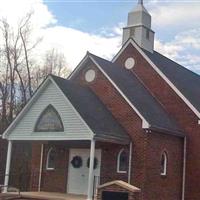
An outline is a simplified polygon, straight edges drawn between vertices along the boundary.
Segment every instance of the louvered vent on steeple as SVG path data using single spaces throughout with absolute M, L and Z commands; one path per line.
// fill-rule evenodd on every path
M 123 45 L 129 38 L 133 38 L 134 40 L 140 47 L 145 49 L 151 52 L 153 52 L 154 46 L 154 33 L 151 29 L 151 16 L 146 9 L 143 4 L 143 0 L 138 0 L 138 4 L 137 5 L 128 15 L 128 21 L 127 25 L 123 30 Z

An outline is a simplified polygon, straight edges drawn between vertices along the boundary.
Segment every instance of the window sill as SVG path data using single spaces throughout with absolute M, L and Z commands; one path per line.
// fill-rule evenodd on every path
M 126 171 L 117 171 L 117 173 L 122 174 L 126 174 L 128 172 Z
M 55 168 L 46 168 L 46 171 L 55 171 Z
M 167 174 L 160 174 L 161 177 L 166 178 L 167 176 Z

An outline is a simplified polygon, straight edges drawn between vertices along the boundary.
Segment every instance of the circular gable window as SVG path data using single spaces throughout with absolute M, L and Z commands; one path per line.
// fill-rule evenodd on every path
M 125 64 L 125 68 L 127 69 L 131 69 L 135 66 L 135 62 L 134 58 L 130 57 L 126 59 Z
M 95 79 L 96 75 L 95 71 L 92 69 L 88 70 L 85 74 L 85 79 L 87 82 L 91 82 Z

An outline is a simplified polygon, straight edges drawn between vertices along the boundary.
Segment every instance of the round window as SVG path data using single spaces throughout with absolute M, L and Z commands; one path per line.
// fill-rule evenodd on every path
M 85 74 L 85 79 L 87 82 L 91 82 L 95 79 L 96 75 L 95 71 L 92 69 L 88 70 Z
M 131 69 L 135 66 L 135 62 L 134 58 L 130 57 L 126 59 L 125 64 L 126 69 Z

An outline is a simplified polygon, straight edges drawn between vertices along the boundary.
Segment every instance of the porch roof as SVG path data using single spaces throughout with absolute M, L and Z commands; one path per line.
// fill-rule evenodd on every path
M 124 141 L 129 142 L 129 137 L 125 130 L 117 121 L 109 111 L 94 93 L 86 86 L 79 85 L 69 80 L 63 79 L 63 78 L 52 75 L 51 75 L 53 79 L 58 86 L 64 94 L 70 101 L 74 107 L 77 111 L 94 133 L 94 137 L 99 140 L 107 140 Z

